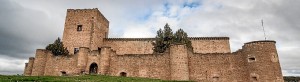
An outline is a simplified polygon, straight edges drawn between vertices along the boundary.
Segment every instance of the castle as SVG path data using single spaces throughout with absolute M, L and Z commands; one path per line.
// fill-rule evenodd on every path
M 154 38 L 108 38 L 109 22 L 101 13 L 97 8 L 92 9 L 68 9 L 67 12 L 63 36 L 63 44 L 69 50 L 70 54 L 69 56 L 54 56 L 51 52 L 44 49 L 37 49 L 36 52 L 35 57 L 30 57 L 28 62 L 25 67 L 24 72 L 24 76 L 53 76 L 70 75 L 95 74 L 117 76 L 142 77 L 153 78 L 167 80 L 184 80 L 218 82 L 283 82 L 283 79 L 276 49 L 275 42 L 270 40 L 256 41 L 249 42 L 244 44 L 243 47 L 235 52 L 231 52 L 229 41 L 229 37 L 188 37 L 191 41 L 193 49 L 192 50 L 181 44 L 177 44 L 171 45 L 167 51 L 163 53 L 153 53 L 151 41 L 154 41 Z

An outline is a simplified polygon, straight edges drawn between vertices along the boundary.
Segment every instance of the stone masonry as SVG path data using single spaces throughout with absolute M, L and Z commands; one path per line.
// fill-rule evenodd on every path
M 142 77 L 169 80 L 188 80 L 210 82 L 283 82 L 283 79 L 277 53 L 275 41 L 269 40 L 246 42 L 242 48 L 235 52 L 231 52 L 230 48 L 229 39 L 228 37 L 190 37 L 193 49 L 188 48 L 184 45 L 180 44 L 173 45 L 163 53 L 153 53 L 152 49 L 153 47 L 151 43 L 155 38 L 108 38 L 109 22 L 101 13 L 97 8 L 93 9 L 68 9 L 67 12 L 63 36 L 63 43 L 70 53 L 68 56 L 54 56 L 51 52 L 44 49 L 37 49 L 36 52 L 35 57 L 30 57 L 28 62 L 25 67 L 24 72 L 24 76 L 56 76 L 71 75 L 94 74 L 117 76 Z

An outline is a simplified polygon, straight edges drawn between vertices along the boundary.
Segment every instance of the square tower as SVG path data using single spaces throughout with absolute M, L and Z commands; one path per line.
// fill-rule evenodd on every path
M 93 8 L 95 9 L 68 9 L 67 12 L 65 23 L 65 25 L 63 35 L 63 43 L 65 47 L 69 50 L 70 54 L 76 54 L 79 49 L 79 47 L 86 47 L 92 50 L 96 50 L 100 47 L 102 46 L 104 37 L 105 38 L 107 38 L 108 34 L 109 26 L 109 22 L 101 13 L 97 8 Z

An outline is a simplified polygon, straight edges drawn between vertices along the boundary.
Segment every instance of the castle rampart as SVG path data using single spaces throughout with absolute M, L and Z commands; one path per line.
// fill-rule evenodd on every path
M 45 67 L 47 59 L 47 55 L 46 54 L 48 51 L 40 49 L 37 49 L 36 51 L 35 60 L 34 61 L 36 62 L 34 62 L 32 70 L 35 70 L 33 71 L 32 71 L 32 75 L 35 76 L 39 76 L 44 75 Z
M 112 49 L 117 51 L 117 54 L 151 54 L 153 53 L 152 49 L 153 47 L 152 43 L 154 40 L 154 38 L 106 38 L 105 41 L 105 45 L 108 46 L 112 47 Z M 191 42 L 194 49 L 194 53 L 229 53 L 231 52 L 229 44 L 229 38 L 227 37 L 190 37 Z
M 153 44 L 154 38 L 108 38 L 109 22 L 97 9 L 68 9 L 67 12 L 66 21 L 63 36 L 63 42 L 71 54 L 66 56 L 55 56 L 49 51 L 42 49 L 37 50 L 34 59 L 33 57 L 29 58 L 29 61 L 26 65 L 24 71 L 24 75 L 29 76 L 56 76 L 73 75 L 94 74 L 118 76 L 141 77 L 154 78 L 166 80 L 188 80 L 210 82 L 249 82 L 253 81 L 260 82 L 282 82 L 283 79 L 275 43 L 275 41 L 268 40 L 247 42 L 242 48 L 235 52 L 231 52 L 229 40 L 229 37 L 189 37 L 193 48 L 188 48 L 187 46 L 180 44 L 174 44 L 163 53 L 153 53 Z
M 28 76 L 26 75 L 31 75 L 34 62 L 35 58 L 34 57 L 30 57 L 28 63 L 25 64 L 24 75 L 25 75 Z

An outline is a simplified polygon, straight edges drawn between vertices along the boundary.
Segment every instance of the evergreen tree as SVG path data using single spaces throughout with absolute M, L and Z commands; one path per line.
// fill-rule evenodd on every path
M 164 30 L 163 35 L 164 33 L 163 37 L 164 39 L 163 44 L 164 44 L 163 48 L 165 51 L 168 47 L 169 48 L 170 45 L 173 41 L 173 34 L 172 30 L 168 24 L 168 23 L 164 26 Z
M 174 35 L 174 43 L 181 44 L 186 44 L 187 47 L 192 48 L 191 43 L 191 42 L 188 37 L 187 33 L 185 32 L 181 29 L 179 29 L 179 31 L 178 29 Z
M 69 53 L 67 49 L 67 48 L 64 47 L 62 42 L 61 41 L 59 37 L 57 40 L 55 40 L 53 44 L 50 44 L 46 47 L 46 51 L 47 50 L 51 51 L 53 55 L 57 56 L 60 55 L 68 55 Z
M 172 30 L 168 24 L 165 25 L 163 30 L 161 29 L 160 28 L 157 32 L 157 36 L 155 37 L 155 41 L 153 42 L 154 48 L 154 50 L 153 48 L 154 52 L 163 53 L 168 47 L 169 49 L 169 47 L 172 42 L 173 34 Z
M 185 32 L 181 29 L 179 29 L 174 35 L 172 31 L 172 30 L 168 24 L 167 23 L 164 27 L 164 30 L 160 29 L 157 32 L 157 34 L 155 38 L 155 41 L 152 43 L 154 47 L 153 50 L 155 52 L 162 53 L 169 48 L 171 44 L 187 44 L 185 45 L 189 48 L 192 48 L 191 43 L 191 42 L 188 37 L 187 33 Z
M 163 42 L 164 40 L 163 36 L 164 38 L 162 29 L 159 29 L 157 32 L 157 34 L 155 38 L 155 40 L 153 44 L 154 45 L 154 49 L 152 49 L 156 52 L 163 53 L 164 51 L 163 46 L 164 46 Z

